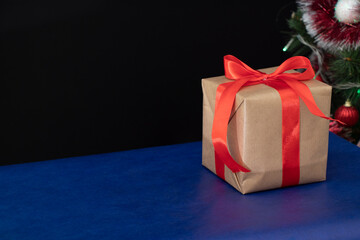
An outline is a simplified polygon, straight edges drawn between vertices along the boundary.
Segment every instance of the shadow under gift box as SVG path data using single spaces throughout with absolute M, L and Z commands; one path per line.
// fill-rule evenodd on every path
M 247 173 L 241 172 L 233 173 L 225 164 L 225 180 L 243 194 L 276 188 L 280 188 L 282 184 L 282 107 L 280 95 L 276 90 L 264 84 L 243 87 L 236 95 L 228 127 L 227 138 L 230 153 L 236 162 L 251 170 Z M 300 98 L 300 184 L 322 181 L 326 180 L 326 171 L 328 147 L 329 121 L 311 113 Z M 216 175 L 215 164 L 215 155 L 211 137 L 214 115 L 216 90 L 219 84 L 231 81 L 224 76 L 202 79 L 203 99 L 203 137 L 202 164 Z M 331 86 L 316 80 L 301 81 L 308 86 L 314 98 L 317 105 L 326 116 L 330 116 Z M 259 70 L 268 74 L 274 72 L 276 67 Z

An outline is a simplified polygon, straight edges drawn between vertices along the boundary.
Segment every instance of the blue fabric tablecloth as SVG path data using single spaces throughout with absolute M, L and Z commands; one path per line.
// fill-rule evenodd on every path
M 0 167 L 0 240 L 47 239 L 97 239 L 275 239 L 360 239 L 360 149 L 335 135 L 330 134 L 328 169 L 327 181 L 299 186 L 243 195 L 215 176 L 201 165 L 201 142 L 150 148 L 120 152 L 5 166 Z

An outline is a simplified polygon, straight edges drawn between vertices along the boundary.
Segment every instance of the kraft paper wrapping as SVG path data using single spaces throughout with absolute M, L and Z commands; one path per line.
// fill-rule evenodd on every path
M 252 171 L 248 173 L 240 172 L 234 173 L 225 166 L 225 180 L 243 194 L 282 187 L 282 112 L 280 95 L 276 90 L 263 84 L 243 87 L 237 94 L 229 123 L 227 135 L 229 150 L 234 160 Z M 328 150 L 329 121 L 311 114 L 302 100 L 300 98 L 300 184 L 322 181 L 326 179 L 327 156 Z M 218 85 L 230 81 L 223 76 L 202 79 L 203 99 L 203 135 L 202 164 L 216 175 L 214 150 L 211 137 L 214 114 L 216 90 Z M 308 86 L 314 98 L 317 105 L 326 116 L 330 116 L 331 86 L 316 80 L 301 81 Z M 269 74 L 275 71 L 276 67 L 263 69 L 261 71 Z

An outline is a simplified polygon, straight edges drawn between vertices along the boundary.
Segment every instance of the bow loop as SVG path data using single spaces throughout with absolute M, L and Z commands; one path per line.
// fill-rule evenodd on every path
M 245 78 L 264 75 L 262 74 L 265 74 L 261 72 L 253 69 L 244 63 L 242 61 L 231 55 L 228 55 L 224 56 L 224 64 L 225 74 L 226 78 L 233 80 L 239 80 L 243 78 Z

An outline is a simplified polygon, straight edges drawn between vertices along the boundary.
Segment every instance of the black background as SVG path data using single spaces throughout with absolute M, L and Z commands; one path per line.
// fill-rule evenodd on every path
M 15 163 L 41 160 L 187 142 L 201 140 L 202 126 L 202 105 L 201 78 L 223 75 L 222 57 L 227 54 L 235 55 L 253 68 L 258 68 L 278 65 L 289 56 L 281 51 L 288 38 L 280 31 L 286 30 L 286 21 L 295 7 L 295 3 L 287 0 L 275 1 L 169 1 L 165 2 L 143 1 L 126 2 L 93 0 L 71 1 L 17 1 L 9 0 L 1 2 L 1 52 L 1 135 L 4 141 L 1 153 L 1 164 Z

